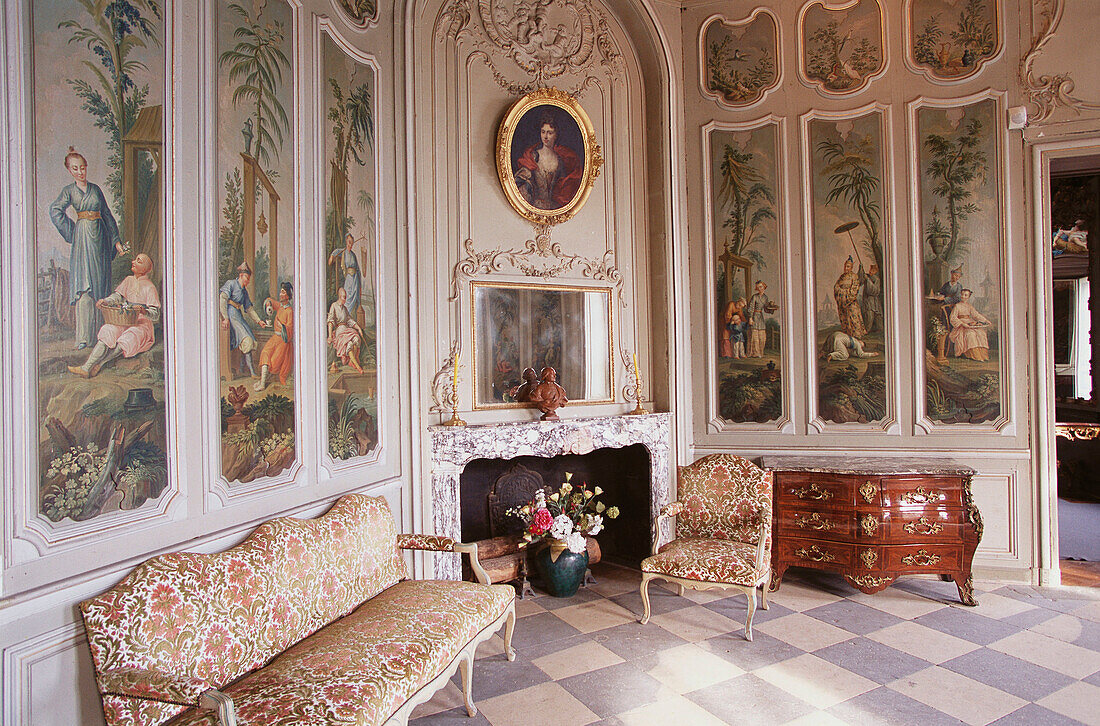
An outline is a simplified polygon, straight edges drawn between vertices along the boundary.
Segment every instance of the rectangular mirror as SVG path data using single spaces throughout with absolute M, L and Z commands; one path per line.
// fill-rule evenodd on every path
M 613 402 L 611 290 L 607 288 L 472 282 L 475 408 L 522 407 L 531 405 L 516 402 L 511 391 L 522 383 L 522 371 L 530 366 L 537 372 L 548 366 L 557 370 L 557 382 L 564 387 L 571 403 Z

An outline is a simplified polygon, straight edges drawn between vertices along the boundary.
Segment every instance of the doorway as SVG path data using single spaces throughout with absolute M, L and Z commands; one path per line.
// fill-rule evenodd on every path
M 1037 321 L 1036 371 L 1041 371 L 1045 385 L 1039 386 L 1036 436 L 1039 450 L 1040 509 L 1047 527 L 1041 534 L 1044 561 L 1040 584 L 1100 586 L 1100 478 L 1100 407 L 1100 294 L 1100 138 L 1046 142 L 1032 146 L 1034 189 Z

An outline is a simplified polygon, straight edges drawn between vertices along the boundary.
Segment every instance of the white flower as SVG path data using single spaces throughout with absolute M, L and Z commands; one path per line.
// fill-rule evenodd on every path
M 586 543 L 585 536 L 579 532 L 574 532 L 564 539 L 567 546 L 570 551 L 574 553 L 579 554 L 586 550 Z
M 590 516 L 589 521 L 590 523 L 586 533 L 589 536 L 594 536 L 603 530 L 603 517 L 598 515 Z
M 557 516 L 554 520 L 549 533 L 551 537 L 563 540 L 573 532 L 573 523 L 570 517 L 564 514 Z
M 537 509 L 546 508 L 546 496 L 544 490 L 538 489 L 535 493 L 535 503 L 534 508 Z

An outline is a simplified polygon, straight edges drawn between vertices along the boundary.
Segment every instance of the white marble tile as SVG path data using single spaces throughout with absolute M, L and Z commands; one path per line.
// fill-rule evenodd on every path
M 847 726 L 846 722 L 839 719 L 824 711 L 819 711 L 815 713 L 811 713 L 784 723 L 783 726 Z
M 988 617 L 1001 619 L 1036 609 L 1034 605 L 1015 599 L 992 593 L 987 593 L 978 598 L 979 605 L 973 610 L 978 614 Z
M 534 664 L 554 680 L 559 680 L 624 662 L 623 659 L 600 644 L 593 641 L 589 641 L 533 660 Z
M 625 726 L 654 726 L 658 724 L 681 726 L 725 726 L 725 722 L 691 701 L 682 696 L 676 695 L 621 714 L 616 718 Z
M 478 703 L 480 711 L 493 726 L 561 726 L 566 723 L 575 726 L 584 726 L 599 720 L 597 716 L 557 683 L 549 682 L 487 699 Z
M 769 593 L 769 601 L 779 604 L 789 609 L 800 612 L 841 600 L 842 598 L 822 590 L 791 582 L 783 582 L 777 592 Z
M 911 620 L 948 606 L 942 603 L 931 600 L 899 588 L 889 587 L 877 593 L 869 594 L 860 592 L 848 597 L 848 599 L 907 620 Z
M 1020 708 L 1029 702 L 1020 698 L 938 666 L 933 666 L 888 684 L 889 688 L 973 726 L 988 724 Z
M 1082 679 L 1100 670 L 1100 653 L 1053 638 L 1034 631 L 1024 630 L 987 646 L 993 649 L 1077 679 Z
M 553 610 L 553 614 L 583 633 L 589 633 L 627 623 L 636 622 L 637 616 L 625 608 L 610 600 L 601 599 Z
M 806 651 L 811 652 L 856 637 L 853 633 L 801 613 L 794 613 L 786 616 L 754 625 L 754 630 L 770 635 Z
M 687 644 L 656 653 L 657 663 L 652 667 L 647 669 L 648 674 L 677 694 L 683 694 L 723 682 L 743 674 L 744 670 L 695 644 Z
M 697 642 L 721 635 L 738 633 L 742 627 L 741 623 L 699 605 L 695 605 L 650 617 L 650 622 L 690 642 Z
M 978 645 L 951 635 L 943 633 L 920 624 L 907 621 L 893 625 L 870 634 L 867 637 L 888 646 L 933 663 L 938 664 L 978 649 Z
M 1063 614 L 1032 626 L 1028 630 L 1068 643 L 1072 643 L 1083 634 L 1087 620 L 1083 620 L 1075 615 Z
M 1038 701 L 1038 704 L 1052 711 L 1084 723 L 1097 723 L 1100 718 L 1100 687 L 1084 682 L 1076 682 Z
M 820 709 L 825 709 L 878 687 L 879 684 L 811 654 L 803 655 L 752 671 L 754 675 Z

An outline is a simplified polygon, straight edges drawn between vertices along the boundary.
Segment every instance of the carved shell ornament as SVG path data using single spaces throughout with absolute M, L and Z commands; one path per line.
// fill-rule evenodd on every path
M 492 71 L 496 82 L 508 91 L 521 93 L 544 86 L 548 80 L 570 73 L 581 73 L 598 64 L 615 77 L 622 74 L 622 59 L 606 19 L 590 0 L 476 0 L 476 12 L 470 0 L 452 0 L 441 12 L 437 22 L 437 39 L 467 40 L 483 52 L 482 58 Z M 523 85 L 508 81 L 495 64 L 493 57 L 506 56 L 533 80 Z
M 580 211 L 592 190 L 603 164 L 602 152 L 591 121 L 575 97 L 557 88 L 549 87 L 526 94 L 513 104 L 506 114 L 497 134 L 496 166 L 503 190 L 510 204 L 520 215 L 537 224 L 552 225 L 566 221 Z

